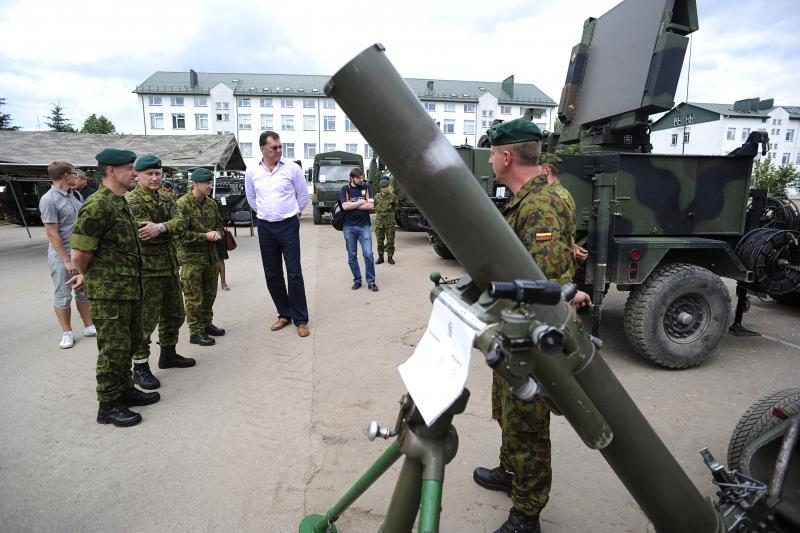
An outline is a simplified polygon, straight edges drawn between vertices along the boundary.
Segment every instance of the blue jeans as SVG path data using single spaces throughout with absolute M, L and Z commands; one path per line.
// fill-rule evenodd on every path
M 375 283 L 375 269 L 372 248 L 371 228 L 370 225 L 365 225 L 355 226 L 345 225 L 343 230 L 348 256 L 348 263 L 352 273 L 354 282 L 361 282 L 362 278 L 357 256 L 357 242 L 360 242 L 365 263 L 366 277 L 367 284 L 371 285 Z

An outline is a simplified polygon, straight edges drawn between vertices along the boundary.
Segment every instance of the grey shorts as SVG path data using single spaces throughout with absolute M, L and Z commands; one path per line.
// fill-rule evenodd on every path
M 72 288 L 66 284 L 67 280 L 71 277 L 67 272 L 63 262 L 56 252 L 48 251 L 48 263 L 51 277 L 54 287 L 54 293 L 53 304 L 56 308 L 63 309 L 67 309 L 71 307 L 72 293 Z M 83 292 L 75 291 L 75 298 L 78 303 L 88 303 L 89 301 Z

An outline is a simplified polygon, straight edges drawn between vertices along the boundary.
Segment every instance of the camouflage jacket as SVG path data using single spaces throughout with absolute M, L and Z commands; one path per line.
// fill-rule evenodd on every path
M 178 263 L 176 249 L 173 237 L 182 233 L 185 227 L 185 223 L 179 214 L 176 203 L 172 195 L 162 189 L 152 192 L 138 185 L 134 190 L 124 194 L 137 226 L 147 222 L 163 223 L 167 231 L 153 239 L 140 241 L 142 257 L 142 277 L 178 276 Z
M 551 186 L 548 186 L 546 176 L 540 175 L 530 180 L 517 192 L 503 211 L 503 215 L 525 247 L 529 250 L 537 264 L 548 279 L 563 284 L 571 282 L 574 274 L 571 250 L 571 238 L 567 233 L 569 226 L 570 214 L 565 203 Z
M 200 201 L 196 200 L 189 192 L 177 200 L 178 215 L 183 219 L 185 226 L 181 234 L 176 236 L 178 245 L 178 258 L 181 265 L 205 266 L 216 264 L 219 258 L 215 242 L 207 241 L 204 235 L 209 231 L 215 230 L 224 236 L 224 225 L 216 203 L 213 199 L 207 197 Z
M 574 242 L 576 231 L 577 220 L 576 205 L 571 193 L 558 181 L 557 181 L 550 186 L 557 192 L 559 196 L 566 204 L 570 214 L 569 221 L 569 225 L 567 229 L 567 233 L 570 237 L 572 242 Z
M 87 296 L 92 299 L 115 300 L 137 300 L 141 299 L 140 256 L 140 248 L 134 220 L 127 204 L 123 197 L 115 195 L 104 185 L 81 206 L 71 240 L 71 249 L 94 253 L 84 277 L 84 285 Z
M 375 225 L 389 225 L 393 226 L 395 223 L 395 214 L 399 207 L 399 202 L 394 189 L 390 186 L 386 192 L 378 192 L 375 196 L 374 202 L 375 214 Z

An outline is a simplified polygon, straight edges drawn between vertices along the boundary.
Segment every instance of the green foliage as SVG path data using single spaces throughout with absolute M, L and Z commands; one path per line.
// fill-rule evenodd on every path
M 752 177 L 752 188 L 766 189 L 770 195 L 786 198 L 788 187 L 798 187 L 800 184 L 800 172 L 793 166 L 789 164 L 780 166 L 776 168 L 771 158 L 764 158 L 754 162 Z
M 85 119 L 83 126 L 80 131 L 83 133 L 104 134 L 115 134 L 116 130 L 115 127 L 111 121 L 103 115 L 97 116 L 94 113 Z
M 12 126 L 12 115 L 0 112 L 0 130 L 12 130 L 14 131 L 19 130 L 19 126 Z M 0 107 L 6 104 L 6 98 L 0 98 Z
M 64 116 L 62 107 L 58 103 L 53 105 L 49 119 L 45 124 L 49 128 L 54 131 L 61 132 L 76 132 L 69 120 Z

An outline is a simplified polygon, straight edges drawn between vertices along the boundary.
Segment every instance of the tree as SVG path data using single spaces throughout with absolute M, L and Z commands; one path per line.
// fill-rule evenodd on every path
M 0 130 L 12 130 L 14 131 L 19 130 L 19 126 L 12 126 L 12 115 L 0 112 Z M 6 104 L 6 98 L 0 98 L 0 107 Z
M 53 131 L 62 132 L 76 132 L 69 120 L 64 116 L 62 108 L 58 102 L 57 104 L 53 104 L 53 108 L 51 110 L 51 114 L 48 121 L 44 124 Z
M 115 127 L 111 121 L 103 115 L 97 116 L 94 113 L 87 117 L 81 130 L 82 133 L 107 134 L 115 134 L 116 131 Z
M 755 161 L 752 174 L 753 178 L 752 183 L 752 188 L 766 189 L 770 195 L 787 198 L 787 188 L 791 186 L 796 186 L 800 178 L 800 173 L 790 164 L 775 167 L 771 158 L 766 158 Z

